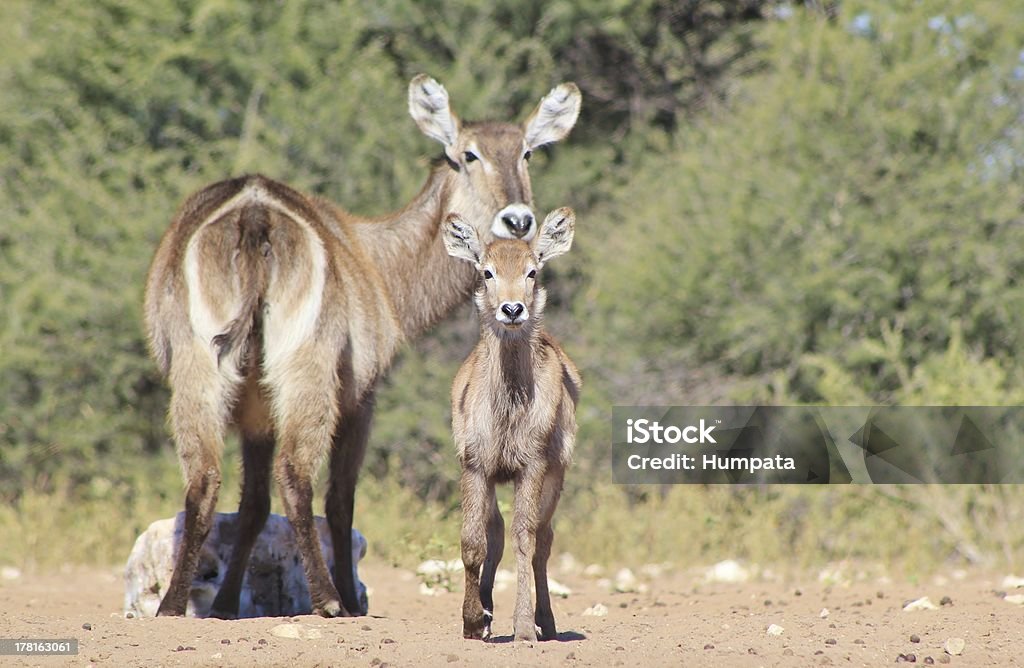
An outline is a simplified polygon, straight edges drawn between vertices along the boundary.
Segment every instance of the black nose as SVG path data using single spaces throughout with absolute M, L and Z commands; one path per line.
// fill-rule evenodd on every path
M 502 311 L 510 320 L 515 321 L 525 308 L 523 304 L 518 302 L 516 303 L 506 303 L 502 304 L 501 309 Z
M 528 213 L 521 215 L 510 212 L 502 216 L 502 221 L 516 237 L 522 237 L 526 235 L 534 222 L 534 218 L 532 214 Z

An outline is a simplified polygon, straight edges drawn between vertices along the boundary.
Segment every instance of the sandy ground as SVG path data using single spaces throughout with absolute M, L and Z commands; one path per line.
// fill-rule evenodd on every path
M 645 592 L 613 593 L 596 578 L 579 573 L 556 575 L 573 593 L 553 602 L 561 638 L 552 642 L 512 643 L 511 635 L 512 590 L 496 593 L 495 639 L 488 643 L 461 639 L 461 592 L 423 596 L 415 574 L 370 561 L 361 566 L 361 576 L 371 589 L 370 617 L 329 620 L 311 616 L 232 621 L 183 619 L 125 619 L 121 613 L 123 592 L 120 573 L 110 570 L 73 571 L 62 575 L 26 575 L 0 581 L 0 638 L 78 638 L 80 655 L 69 657 L 0 657 L 0 665 L 157 666 L 201 665 L 360 666 L 664 666 L 791 666 L 836 665 L 877 666 L 913 659 L 915 663 L 959 666 L 1024 665 L 1024 606 L 1008 602 L 1002 576 L 971 573 L 919 583 L 893 583 L 875 578 L 829 585 L 818 581 L 818 573 L 781 582 L 755 578 L 745 583 L 707 583 L 699 571 L 663 573 L 642 581 Z M 283 622 L 319 631 L 320 638 L 296 639 L 275 636 L 270 630 Z M 938 609 L 909 612 L 902 609 L 906 601 L 928 596 Z M 951 637 L 964 640 L 963 654 L 950 656 L 943 648 Z M 607 608 L 606 616 L 582 615 L 598 602 Z M 765 633 L 772 623 L 784 629 L 779 636 Z

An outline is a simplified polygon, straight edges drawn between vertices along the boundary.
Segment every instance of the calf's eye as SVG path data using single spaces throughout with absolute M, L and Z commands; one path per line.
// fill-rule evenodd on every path
M 488 280 L 493 279 L 493 273 L 489 270 L 484 270 L 483 272 L 483 276 L 485 280 Z
M 527 273 L 527 278 L 532 279 L 534 279 L 536 275 L 536 270 L 530 270 L 528 274 Z

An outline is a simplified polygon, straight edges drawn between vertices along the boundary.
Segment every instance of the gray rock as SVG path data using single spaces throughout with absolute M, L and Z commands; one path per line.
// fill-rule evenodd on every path
M 240 594 L 239 618 L 311 614 L 311 604 L 306 579 L 290 525 L 285 517 L 271 514 L 253 549 Z M 175 517 L 154 522 L 137 539 L 126 564 L 124 613 L 140 617 L 154 617 L 173 572 L 175 551 L 183 536 L 184 512 Z M 217 513 L 211 531 L 201 551 L 199 563 L 190 594 L 186 615 L 192 617 L 208 617 L 216 594 L 225 575 L 235 536 L 237 513 Z M 353 570 L 358 595 L 363 606 L 367 610 L 366 588 L 358 578 L 357 563 L 366 554 L 367 544 L 361 533 L 352 529 Z M 315 517 L 315 524 L 328 570 L 333 570 L 334 558 L 329 528 L 324 517 Z

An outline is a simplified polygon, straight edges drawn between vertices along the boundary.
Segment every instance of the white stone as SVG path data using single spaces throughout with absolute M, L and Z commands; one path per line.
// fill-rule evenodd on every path
M 586 577 L 597 578 L 603 575 L 605 571 L 604 567 L 598 564 L 590 564 L 584 568 L 583 573 Z
M 905 611 L 934 610 L 939 608 L 927 597 L 923 597 L 909 603 L 903 607 L 903 611 Z
M 586 609 L 582 614 L 584 616 L 603 617 L 608 614 L 608 609 L 605 605 L 598 603 Z
M 566 586 L 549 577 L 548 580 L 548 587 L 550 595 L 562 598 L 567 598 L 572 594 L 572 590 Z
M 254 545 L 240 594 L 239 618 L 311 614 L 311 604 L 305 574 L 290 525 L 285 517 L 272 513 Z M 139 617 L 154 617 L 173 573 L 175 552 L 183 537 L 184 512 L 175 517 L 154 522 L 137 539 L 126 564 L 124 613 Z M 238 513 L 216 513 L 211 530 L 200 552 L 199 563 L 189 596 L 186 615 L 192 617 L 208 617 L 215 597 L 225 575 L 233 545 Z M 360 532 L 352 529 L 353 572 L 358 595 L 365 610 L 367 603 L 366 588 L 358 578 L 357 565 L 366 552 L 367 542 Z M 315 517 L 315 525 L 328 571 L 333 570 L 334 556 L 329 528 L 324 517 Z
M 0 569 L 0 579 L 7 580 L 15 580 L 20 578 L 22 574 L 20 569 L 10 566 L 6 566 Z
M 1003 579 L 1002 583 L 1002 587 L 1008 589 L 1012 589 L 1017 588 L 1024 587 L 1024 578 L 1012 575 L 1008 575 Z
M 419 590 L 422 595 L 440 595 L 454 590 L 460 573 L 465 569 L 461 559 L 447 561 L 438 559 L 431 559 L 423 562 L 417 567 L 416 574 L 421 579 Z
M 507 569 L 499 569 L 495 572 L 494 589 L 495 592 L 502 592 L 507 590 L 516 583 L 516 574 Z
M 1017 605 L 1024 605 L 1024 594 L 1014 594 L 1012 595 L 1007 595 L 1004 599 L 1006 602 Z
M 819 614 L 820 619 L 825 619 L 829 617 L 830 613 L 830 611 L 826 608 L 822 608 L 822 609 Z
M 638 591 L 639 585 L 637 578 L 629 568 L 622 568 L 616 574 L 614 582 L 614 587 L 617 592 L 625 593 Z
M 782 635 L 784 631 L 784 628 L 776 624 L 772 624 L 767 627 L 766 633 L 767 635 L 776 637 Z
M 962 638 L 952 637 L 946 640 L 944 647 L 945 652 L 951 655 L 960 655 L 964 651 L 966 643 Z
M 571 553 L 564 552 L 559 555 L 558 564 L 558 569 L 561 574 L 575 574 L 581 571 L 582 567 L 576 559 Z
M 705 579 L 710 582 L 731 583 L 741 583 L 750 580 L 750 572 L 736 561 L 731 559 L 719 562 L 708 568 L 705 574 Z
M 275 636 L 284 638 L 308 640 L 321 638 L 322 634 L 319 629 L 296 623 L 282 623 L 270 629 L 270 633 Z

